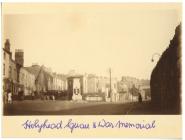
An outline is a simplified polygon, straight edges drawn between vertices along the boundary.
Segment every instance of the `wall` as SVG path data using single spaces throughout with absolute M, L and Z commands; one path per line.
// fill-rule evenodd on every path
M 10 59 L 10 52 L 9 54 L 6 50 L 2 50 L 4 51 L 3 58 L 4 58 L 3 61 L 3 66 L 4 64 L 3 69 L 4 67 L 3 74 L 3 78 L 9 78 L 9 73 Z
M 90 93 L 97 93 L 97 80 L 96 76 L 92 75 L 89 75 L 87 78 L 87 92 Z
M 14 60 L 10 59 L 10 66 L 11 70 L 10 75 L 10 79 L 15 83 L 17 83 L 17 73 L 16 62 L 15 64 Z
M 24 95 L 32 95 L 30 94 L 36 90 L 35 87 L 35 76 L 26 70 L 27 69 L 22 68 L 20 69 L 20 73 L 19 80 L 20 84 L 24 86 Z
M 152 104 L 158 108 L 160 108 L 163 113 L 170 114 L 179 114 L 181 111 L 181 58 L 181 27 L 180 25 L 176 28 L 175 33 L 175 35 L 171 41 L 169 46 L 163 53 L 155 68 L 153 70 L 151 76 L 150 86 L 151 88 L 151 94 Z

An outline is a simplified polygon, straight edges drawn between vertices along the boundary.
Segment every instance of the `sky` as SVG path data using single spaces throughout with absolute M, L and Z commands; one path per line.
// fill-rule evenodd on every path
M 7 38 L 10 40 L 11 46 L 11 50 L 14 54 L 15 49 L 24 49 L 24 66 L 31 66 L 34 62 L 51 68 L 53 72 L 62 73 L 66 74 L 73 69 L 80 73 L 92 73 L 97 75 L 108 76 L 108 69 L 112 68 L 112 75 L 119 78 L 122 76 L 131 76 L 144 79 L 150 79 L 151 73 L 159 58 L 155 57 L 155 62 L 151 63 L 152 56 L 155 52 L 161 54 L 168 46 L 174 35 L 176 26 L 181 22 L 181 5 L 177 4 L 3 4 L 3 41 Z

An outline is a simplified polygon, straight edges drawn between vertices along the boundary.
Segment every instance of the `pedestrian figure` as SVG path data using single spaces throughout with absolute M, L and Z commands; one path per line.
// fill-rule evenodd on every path
M 50 99 L 49 95 L 46 95 L 48 101 L 49 99 L 50 101 Z
M 10 90 L 8 93 L 8 104 L 11 104 L 12 102 L 12 94 Z
M 52 96 L 52 100 L 54 101 L 55 100 L 55 96 L 53 94 Z
M 140 104 L 142 101 L 142 97 L 140 92 L 138 97 L 139 99 L 138 98 Z
M 6 105 L 7 101 L 7 91 L 5 91 L 4 94 L 4 102 Z

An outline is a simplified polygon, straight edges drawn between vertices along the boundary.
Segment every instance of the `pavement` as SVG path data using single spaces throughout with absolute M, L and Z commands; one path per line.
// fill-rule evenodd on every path
M 101 102 L 97 102 L 77 101 L 68 101 L 58 100 L 54 101 L 50 100 L 25 100 L 23 101 L 15 101 L 11 104 L 8 104 L 4 105 L 4 115 L 131 115 L 158 114 L 162 113 L 159 110 L 152 108 L 151 104 L 148 100 L 148 102 L 137 103 L 139 102 L 131 103 L 119 103 Z

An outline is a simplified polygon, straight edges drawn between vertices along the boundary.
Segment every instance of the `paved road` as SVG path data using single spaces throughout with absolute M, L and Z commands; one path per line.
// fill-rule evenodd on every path
M 14 103 L 13 104 L 4 106 L 4 115 L 115 115 L 144 114 L 155 114 L 156 112 L 155 110 L 153 113 L 153 109 L 149 108 L 151 107 L 150 102 L 136 103 L 117 103 L 97 102 L 90 102 L 82 101 L 78 102 L 74 101 L 53 101 L 49 100 L 45 101 L 37 100 L 32 101 L 29 100 L 25 101 L 14 101 Z

